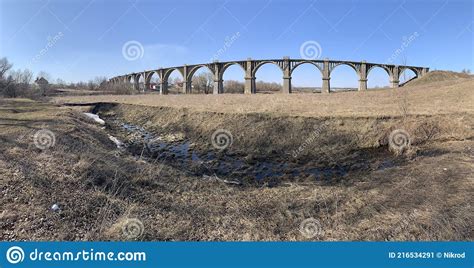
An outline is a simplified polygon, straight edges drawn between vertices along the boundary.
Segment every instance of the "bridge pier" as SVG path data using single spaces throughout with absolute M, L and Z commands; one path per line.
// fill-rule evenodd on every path
M 216 59 L 213 63 L 211 70 L 213 73 L 213 94 L 220 94 L 224 93 L 223 81 L 222 76 L 223 78 L 223 74 L 221 74 L 221 71 L 223 67 Z
M 358 91 L 363 91 L 367 90 L 367 66 L 365 61 L 362 61 L 359 70 L 359 84 Z
M 323 78 L 322 88 L 321 93 L 329 93 L 330 91 L 330 79 L 328 76 L 327 78 Z
M 400 73 L 399 66 L 395 66 L 393 69 L 390 79 L 390 84 L 391 88 L 398 88 L 399 86 L 399 79 Z
M 136 75 L 133 76 L 134 86 L 133 84 L 134 90 L 139 91 L 139 77 Z
M 421 75 L 422 76 L 426 75 L 429 71 L 429 68 L 422 68 Z
M 189 80 L 188 73 L 188 66 L 184 64 L 182 74 L 183 78 L 182 93 L 184 94 L 188 94 L 192 92 L 191 86 L 192 82 L 190 78 Z
M 253 70 L 254 72 L 253 67 L 252 61 L 249 57 L 247 60 L 246 69 L 245 81 L 244 92 L 246 94 L 255 94 L 256 92 L 256 78 L 254 75 Z
M 192 92 L 192 83 L 188 81 L 183 81 L 182 89 L 182 93 L 185 94 L 191 94 Z
M 144 79 L 143 80 L 143 87 L 142 92 L 146 92 L 148 88 L 147 86 L 146 75 L 146 71 L 143 72 L 137 75 L 137 79 L 139 87 L 140 90 L 140 78 Z
M 256 78 L 254 77 L 245 77 L 245 83 L 244 90 L 244 94 L 255 94 L 256 92 L 256 84 L 255 82 Z
M 290 58 L 288 57 L 284 57 L 283 60 L 283 82 L 282 93 L 286 94 L 290 94 L 292 92 L 291 77 L 291 67 Z
M 280 67 L 283 73 L 283 84 L 281 90 L 282 93 L 287 94 L 292 93 L 292 73 L 296 68 L 302 64 L 310 63 L 317 67 L 321 72 L 322 78 L 322 93 L 331 93 L 331 72 L 340 65 L 350 66 L 359 75 L 359 81 L 358 90 L 363 91 L 367 90 L 368 74 L 373 68 L 378 67 L 384 69 L 390 77 L 390 87 L 395 88 L 400 87 L 400 73 L 406 70 L 412 70 L 418 78 L 426 75 L 429 71 L 428 67 L 407 66 L 400 66 L 389 64 L 368 63 L 364 61 L 355 62 L 353 61 L 343 61 L 324 59 L 325 60 L 291 59 L 287 56 L 282 59 L 256 60 L 249 59 L 242 61 L 237 61 L 221 62 L 215 61 L 211 63 L 188 65 L 166 68 L 162 68 L 136 73 L 127 74 L 111 78 L 108 82 L 111 84 L 123 83 L 128 84 L 138 91 L 142 85 L 139 80 L 143 74 L 145 88 L 149 87 L 151 78 L 153 73 L 157 73 L 160 80 L 166 82 L 160 82 L 160 94 L 168 94 L 168 79 L 171 73 L 175 70 L 179 71 L 183 78 L 183 82 L 181 92 L 185 94 L 192 93 L 192 77 L 197 69 L 206 66 L 213 74 L 212 94 L 220 94 L 224 92 L 223 79 L 226 68 L 234 64 L 238 65 L 243 68 L 245 75 L 244 94 L 255 94 L 257 89 L 255 75 L 258 69 L 263 65 L 269 63 Z
M 150 89 L 150 81 L 148 78 L 147 80 L 148 76 L 146 72 L 144 72 L 143 75 L 144 87 L 144 91 L 146 91 Z
M 292 92 L 291 81 L 291 77 L 283 77 L 283 82 L 282 93 L 288 94 Z
M 369 79 L 360 79 L 359 82 L 359 86 L 358 91 L 366 91 L 367 89 L 367 80 Z
M 222 94 L 223 92 L 223 80 L 214 80 L 213 90 L 213 94 Z
M 166 80 L 165 82 L 161 81 L 160 84 L 160 95 L 167 95 L 168 93 L 168 83 Z
M 327 59 L 325 59 L 323 63 L 322 80 L 322 88 L 321 93 L 330 93 L 330 71 L 329 60 Z
M 391 80 L 390 83 L 391 88 L 398 88 L 399 86 L 399 80 Z

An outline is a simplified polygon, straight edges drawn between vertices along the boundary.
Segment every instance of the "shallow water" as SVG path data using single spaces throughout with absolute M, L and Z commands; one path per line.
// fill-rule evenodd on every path
M 349 172 L 348 168 L 338 166 L 334 167 L 306 167 L 290 164 L 283 160 L 279 161 L 274 159 L 261 161 L 257 160 L 249 164 L 245 157 L 239 155 L 217 154 L 213 151 L 203 152 L 192 148 L 194 147 L 190 141 L 185 140 L 170 142 L 164 140 L 161 136 L 148 132 L 142 127 L 127 123 L 122 123 L 117 121 L 113 123 L 124 131 L 129 135 L 133 135 L 136 138 L 129 142 L 129 146 L 143 149 L 135 151 L 143 155 L 144 149 L 148 154 L 148 157 L 161 163 L 164 163 L 198 176 L 217 176 L 221 178 L 230 178 L 236 180 L 240 180 L 245 178 L 259 182 L 284 178 L 289 179 L 296 179 L 310 177 L 319 180 L 326 180 L 346 176 Z

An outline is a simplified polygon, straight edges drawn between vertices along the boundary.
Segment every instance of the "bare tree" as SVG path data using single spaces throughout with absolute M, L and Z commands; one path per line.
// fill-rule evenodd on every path
M 194 75 L 192 83 L 193 85 L 193 89 L 197 92 L 203 92 L 206 94 L 208 94 L 212 92 L 213 77 L 213 74 L 209 72 L 205 72 L 198 75 Z
M 96 86 L 96 85 L 93 80 L 89 80 L 87 84 L 87 88 L 90 90 L 95 90 Z
M 33 74 L 30 70 L 26 69 L 22 71 L 23 70 L 18 70 L 10 71 L 10 75 L 9 76 L 14 84 L 15 85 L 10 85 L 6 90 L 6 92 L 9 97 L 13 97 L 24 96 L 30 95 L 30 85 L 32 80 Z
M 127 82 L 121 82 L 117 83 L 103 83 L 100 88 L 101 90 L 109 92 L 113 94 L 132 94 L 136 93 L 136 91 L 133 86 L 133 85 Z
M 227 93 L 243 93 L 244 91 L 244 84 L 245 83 L 234 80 L 228 80 L 224 81 L 224 88 Z
M 47 82 L 52 82 L 53 79 L 51 75 L 48 73 L 44 71 L 40 71 L 37 76 L 39 78 L 43 77 L 45 79 L 49 81 Z
M 26 85 L 27 85 L 31 84 L 33 76 L 33 74 L 30 70 L 26 69 L 22 71 L 22 70 L 18 69 L 20 70 L 12 71 L 10 72 L 10 76 L 11 76 L 15 83 Z
M 64 87 L 66 86 L 66 82 L 62 79 L 61 78 L 57 78 L 56 81 L 56 85 L 59 87 Z
M 265 92 L 280 91 L 281 91 L 282 85 L 278 83 L 274 82 L 269 82 L 271 83 L 260 81 L 259 80 L 256 84 L 257 91 L 258 90 Z
M 0 59 L 0 92 L 6 97 L 17 97 L 18 95 L 18 86 L 15 82 L 17 81 L 14 81 L 20 77 L 18 76 L 20 76 L 18 71 L 10 71 L 13 66 L 8 60 L 6 57 Z
M 9 63 L 8 59 L 5 57 L 4 57 L 0 59 L 0 79 L 2 80 L 7 78 L 5 76 L 8 71 L 12 68 L 13 64 Z
M 94 78 L 94 83 L 96 83 L 98 85 L 102 84 L 103 82 L 107 82 L 108 78 L 107 80 L 107 77 L 103 76 L 98 76 Z
M 171 90 L 179 92 L 181 91 L 180 85 L 181 85 L 183 80 L 182 79 L 181 77 L 175 77 L 174 79 L 170 77 L 168 81 L 169 87 L 170 92 Z
M 23 71 L 22 78 L 22 83 L 27 84 L 28 84 L 28 85 L 32 83 L 33 77 L 33 72 L 28 69 L 26 69 Z
M 183 83 L 181 82 L 183 81 L 181 77 L 174 77 L 176 78 L 172 79 L 172 83 L 175 84 Z
M 77 86 L 74 82 L 70 82 L 67 87 L 70 88 L 77 88 Z
M 102 89 L 106 86 L 108 82 L 108 78 L 104 76 L 99 76 L 94 78 L 94 82 L 96 85 L 96 89 Z
M 9 77 L 16 83 L 18 83 L 21 78 L 21 70 L 11 70 L 9 73 Z
M 41 94 L 42 96 L 46 96 L 50 90 L 50 84 L 46 82 L 47 83 L 42 83 L 38 84 L 40 89 Z

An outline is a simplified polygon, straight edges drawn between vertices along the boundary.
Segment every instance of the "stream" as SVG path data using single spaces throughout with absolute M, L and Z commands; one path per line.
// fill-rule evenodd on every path
M 124 122 L 116 118 L 105 118 L 106 129 L 109 133 L 109 139 L 116 144 L 117 148 L 124 150 L 138 158 L 151 162 L 172 166 L 193 176 L 204 177 L 211 177 L 237 184 L 245 182 L 254 182 L 271 186 L 277 185 L 283 181 L 291 181 L 309 177 L 314 180 L 325 181 L 343 178 L 351 172 L 369 171 L 374 169 L 370 159 L 362 160 L 355 166 L 344 166 L 321 167 L 313 165 L 301 165 L 282 159 L 247 159 L 245 155 L 236 154 L 211 150 L 206 151 L 198 150 L 192 142 L 178 135 L 169 134 L 161 135 L 149 132 L 143 127 Z M 386 159 L 376 164 L 375 170 L 381 170 L 392 167 L 396 164 L 392 159 Z M 102 119 L 97 116 L 94 120 L 99 123 Z

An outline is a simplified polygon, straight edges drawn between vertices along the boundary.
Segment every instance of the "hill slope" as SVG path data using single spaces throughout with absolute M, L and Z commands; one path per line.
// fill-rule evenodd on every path
M 474 112 L 474 95 L 472 91 L 474 87 L 474 79 L 465 75 L 446 72 L 433 72 L 419 80 L 415 80 L 409 85 L 395 89 L 370 90 L 363 92 L 343 92 L 327 94 L 314 93 L 294 94 L 262 94 L 246 95 L 242 94 L 200 95 L 193 94 L 183 95 L 159 95 L 155 94 L 141 95 L 115 95 L 60 97 L 54 99 L 56 103 L 80 102 L 84 103 L 97 102 L 107 102 L 162 107 L 185 108 L 197 111 L 228 113 L 265 113 L 276 115 L 315 117 L 332 117 L 336 116 L 353 117 L 375 117 L 398 116 L 407 114 L 416 115 L 423 115 Z

